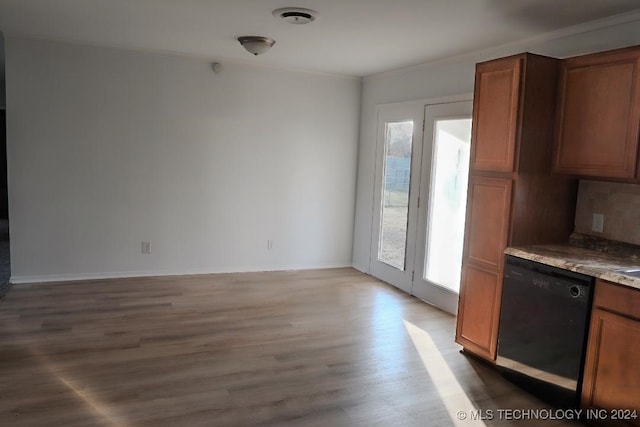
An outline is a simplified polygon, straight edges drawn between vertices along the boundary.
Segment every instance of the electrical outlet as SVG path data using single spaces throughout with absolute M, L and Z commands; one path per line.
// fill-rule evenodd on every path
M 151 254 L 150 242 L 144 242 L 144 240 L 141 244 L 141 253 L 144 254 Z
M 594 213 L 592 219 L 592 231 L 595 232 L 602 233 L 604 228 L 604 214 Z

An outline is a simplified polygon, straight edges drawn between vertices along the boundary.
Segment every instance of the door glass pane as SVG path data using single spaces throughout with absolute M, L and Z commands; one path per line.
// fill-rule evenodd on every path
M 384 151 L 384 171 L 383 176 L 381 216 L 378 250 L 378 260 L 400 270 L 405 270 L 405 261 L 407 234 L 411 160 L 413 131 L 413 121 L 386 123 Z
M 471 119 L 448 119 L 446 120 L 436 120 L 434 128 L 433 169 L 431 189 L 430 211 L 428 223 L 427 255 L 424 279 L 459 293 L 465 218 L 470 150 Z

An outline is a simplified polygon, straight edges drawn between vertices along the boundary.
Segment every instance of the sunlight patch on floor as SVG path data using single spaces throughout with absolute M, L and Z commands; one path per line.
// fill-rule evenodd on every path
M 77 397 L 93 410 L 93 412 L 101 417 L 111 425 L 120 427 L 124 427 L 127 425 L 122 421 L 121 417 L 117 417 L 107 405 L 100 401 L 88 391 L 76 384 L 69 376 L 65 376 L 56 369 L 54 363 L 34 346 L 30 346 L 29 350 L 40 362 L 47 370 L 54 377 Z
M 462 388 L 430 336 L 427 332 L 411 323 L 404 320 L 404 324 L 421 359 L 443 403 L 454 426 L 459 427 L 486 427 L 486 424 L 480 420 L 472 419 L 470 415 L 477 412 L 477 410 L 472 403 Z M 459 419 L 464 412 L 465 419 Z

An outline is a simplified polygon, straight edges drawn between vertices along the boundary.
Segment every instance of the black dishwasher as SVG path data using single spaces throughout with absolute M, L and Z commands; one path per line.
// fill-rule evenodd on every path
M 584 275 L 507 255 L 505 269 L 498 339 L 497 364 L 507 377 L 552 404 L 565 408 L 578 407 L 586 343 L 587 332 L 592 301 L 593 277 Z

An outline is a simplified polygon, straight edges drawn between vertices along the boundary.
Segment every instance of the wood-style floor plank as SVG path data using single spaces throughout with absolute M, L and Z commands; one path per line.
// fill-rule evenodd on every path
M 539 426 L 540 420 L 458 420 L 457 411 L 509 409 L 548 408 L 545 404 L 509 383 L 491 368 L 461 353 L 453 340 L 455 318 L 353 269 L 252 273 L 48 283 L 14 286 L 0 304 L 0 426 L 217 426 Z M 546 427 L 578 425 L 559 420 L 543 422 Z

